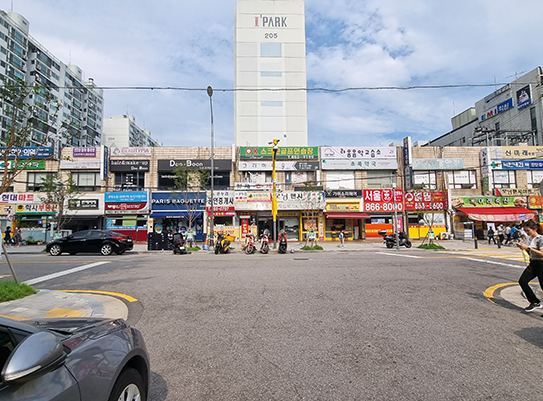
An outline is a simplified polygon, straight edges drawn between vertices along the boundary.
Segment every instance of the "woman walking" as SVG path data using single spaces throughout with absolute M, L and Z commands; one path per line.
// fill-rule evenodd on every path
M 523 309 L 527 312 L 531 312 L 538 308 L 542 308 L 541 301 L 537 298 L 529 284 L 530 281 L 537 276 L 540 284 L 543 290 L 543 227 L 538 223 L 532 220 L 527 220 L 523 226 L 524 230 L 528 236 L 529 245 L 521 241 L 517 242 L 518 247 L 528 252 L 530 256 L 530 262 L 522 274 L 519 280 L 519 284 L 524 292 L 528 301 L 530 302 L 530 305 Z

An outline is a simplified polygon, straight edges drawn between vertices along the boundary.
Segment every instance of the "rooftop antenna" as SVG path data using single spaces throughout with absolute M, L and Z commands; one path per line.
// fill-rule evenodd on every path
M 507 78 L 511 78 L 515 77 L 515 80 L 517 80 L 521 74 L 523 74 L 527 72 L 525 69 L 524 71 L 518 72 L 515 71 L 515 73 L 511 75 L 506 77 Z
M 11 7 L 10 12 L 13 13 L 13 0 L 11 0 Z

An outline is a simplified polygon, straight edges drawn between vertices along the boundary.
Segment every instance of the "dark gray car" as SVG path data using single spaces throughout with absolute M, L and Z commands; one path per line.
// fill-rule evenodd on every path
M 148 392 L 150 373 L 148 354 L 141 333 L 121 319 L 83 318 L 70 318 L 48 319 L 20 322 L 0 317 L 0 399 L 6 401 L 18 400 L 93 401 L 119 400 L 146 401 Z

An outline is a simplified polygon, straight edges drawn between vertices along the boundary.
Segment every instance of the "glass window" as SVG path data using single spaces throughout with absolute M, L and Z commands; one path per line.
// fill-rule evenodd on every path
M 282 72 L 265 71 L 261 71 L 260 75 L 262 76 L 260 77 L 282 77 Z
M 283 106 L 283 102 L 281 101 L 262 101 L 261 104 L 261 106 L 266 107 L 281 107 Z
M 29 191 L 40 192 L 45 191 L 45 186 L 44 188 L 43 181 L 48 177 L 46 176 L 51 176 L 55 173 L 29 173 L 31 172 L 27 173 L 27 190 Z
M 115 172 L 115 190 L 128 191 L 135 191 L 140 190 L 140 191 L 145 189 L 145 172 Z
M 416 189 L 437 189 L 436 178 L 436 171 L 417 171 L 413 173 L 413 183 Z
M 471 171 L 462 170 L 460 171 L 452 171 L 448 173 L 448 179 L 449 189 L 472 189 L 477 188 L 476 179 L 476 171 Z
M 495 170 L 491 173 L 493 173 L 493 178 L 494 188 L 516 188 L 515 171 L 501 170 Z
M 260 43 L 260 56 L 263 57 L 282 57 L 282 44 L 280 43 L 268 42 L 264 43 Z
M 530 188 L 539 188 L 537 185 L 543 181 L 543 170 L 530 170 L 528 171 L 527 180 L 528 180 L 527 187 Z
M 243 182 L 250 183 L 271 183 L 272 181 L 272 172 L 244 172 L 243 178 Z
M 367 170 L 366 174 L 367 174 L 367 189 L 373 189 L 390 188 L 395 181 L 396 183 L 395 173 L 394 171 L 380 170 Z
M 284 188 L 288 190 L 293 189 L 293 186 L 302 186 L 306 183 L 310 183 L 316 185 L 316 171 L 310 171 L 308 172 L 285 172 L 285 181 L 286 187 Z
M 72 179 L 74 183 L 80 191 L 93 191 L 100 190 L 101 186 L 100 175 L 98 172 L 76 172 L 72 174 Z
M 351 190 L 355 189 L 355 171 L 326 171 L 326 189 L 351 189 Z

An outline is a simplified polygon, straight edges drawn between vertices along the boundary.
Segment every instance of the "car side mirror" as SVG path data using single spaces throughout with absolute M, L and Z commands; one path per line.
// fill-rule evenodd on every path
M 8 359 L 2 371 L 2 379 L 7 382 L 22 381 L 26 381 L 37 375 L 45 373 L 55 369 L 64 361 L 67 355 L 59 339 L 53 334 L 49 332 L 39 332 L 29 336 L 20 343 L 15 348 Z

